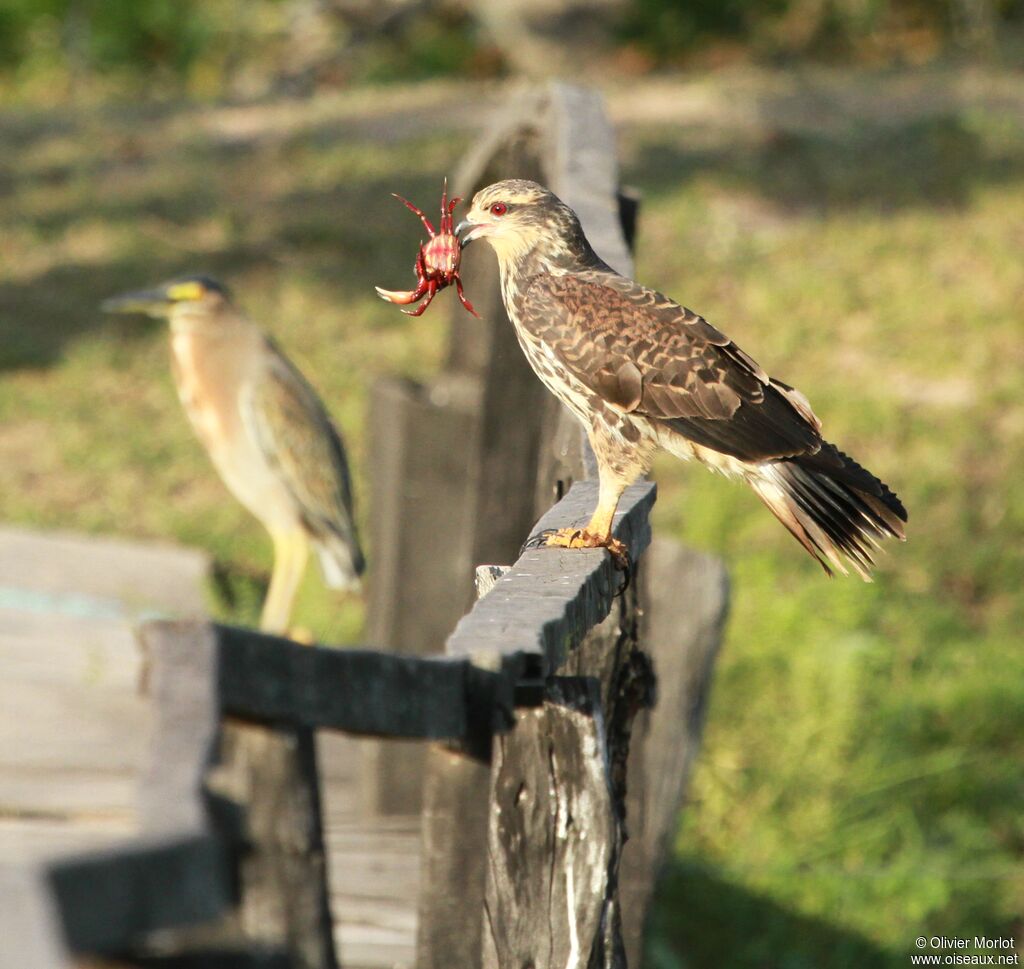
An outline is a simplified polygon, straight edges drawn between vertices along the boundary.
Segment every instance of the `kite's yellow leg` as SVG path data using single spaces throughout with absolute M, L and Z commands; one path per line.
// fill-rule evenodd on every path
M 616 508 L 627 483 L 622 477 L 607 467 L 604 463 L 599 463 L 599 498 L 597 506 L 588 524 L 582 529 L 569 527 L 557 530 L 546 537 L 546 545 L 571 548 L 606 547 L 617 563 L 624 567 L 628 564 L 628 551 L 625 544 L 611 536 L 612 525 Z

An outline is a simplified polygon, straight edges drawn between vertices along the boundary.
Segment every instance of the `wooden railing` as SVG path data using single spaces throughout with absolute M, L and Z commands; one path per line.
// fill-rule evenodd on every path
M 604 550 L 516 549 L 539 530 L 585 522 L 597 501 L 591 458 L 580 430 L 545 394 L 523 361 L 496 293 L 495 267 L 473 248 L 466 260 L 467 287 L 486 320 L 455 317 L 447 368 L 430 389 L 391 380 L 374 389 L 374 571 L 371 606 L 371 649 L 329 649 L 209 623 L 157 621 L 142 628 L 155 721 L 151 760 L 142 784 L 140 838 L 119 848 L 0 871 L 0 966 L 55 969 L 86 955 L 137 965 L 330 969 L 337 965 L 327 880 L 317 746 L 320 731 L 340 731 L 366 738 L 367 812 L 422 806 L 422 846 L 416 961 L 420 968 L 639 966 L 644 918 L 699 740 L 706 694 L 726 608 L 726 581 L 719 563 L 650 537 L 655 485 L 642 481 L 625 492 L 613 529 L 631 550 L 635 579 L 627 588 Z M 466 161 L 457 182 L 464 193 L 503 175 L 528 175 L 547 182 L 580 213 L 594 246 L 611 264 L 628 271 L 637 204 L 620 193 L 611 130 L 596 94 L 555 85 L 525 99 Z M 425 740 L 425 759 L 377 738 Z

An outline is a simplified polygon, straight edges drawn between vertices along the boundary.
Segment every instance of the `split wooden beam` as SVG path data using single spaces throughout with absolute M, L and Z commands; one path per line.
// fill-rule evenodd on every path
M 502 655 L 535 655 L 546 677 L 542 704 L 519 714 L 514 732 L 494 740 L 491 766 L 436 747 L 430 755 L 423 826 L 423 872 L 417 957 L 419 968 L 535 965 L 535 969 L 565 965 L 575 938 L 585 961 L 591 951 L 622 953 L 616 874 L 623 840 L 624 772 L 632 716 L 648 701 L 652 683 L 634 673 L 646 669 L 636 636 L 637 598 L 605 550 L 529 549 L 509 568 L 483 568 L 486 592 L 447 640 L 447 654 L 500 663 Z M 640 566 L 650 540 L 649 516 L 656 488 L 644 481 L 626 490 L 613 524 L 613 534 L 628 545 L 635 568 Z M 533 527 L 532 533 L 587 521 L 597 499 L 597 483 L 579 480 L 559 503 Z

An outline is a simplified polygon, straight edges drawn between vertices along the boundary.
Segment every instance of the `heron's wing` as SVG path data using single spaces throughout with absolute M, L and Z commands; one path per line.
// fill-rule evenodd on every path
M 703 446 L 746 460 L 779 458 L 817 451 L 821 445 L 820 424 L 803 394 L 769 377 L 760 366 L 729 339 L 701 317 L 653 290 L 604 269 L 580 273 L 535 275 L 525 288 L 518 304 L 521 325 L 544 342 L 571 374 L 613 407 L 668 425 L 672 430 Z
M 334 536 L 343 539 L 355 552 L 359 549 L 354 524 L 351 480 L 344 446 L 320 399 L 302 375 L 269 339 L 266 345 L 266 363 L 259 377 L 250 384 L 243 395 L 242 412 L 250 433 L 294 499 L 304 521 L 314 537 Z

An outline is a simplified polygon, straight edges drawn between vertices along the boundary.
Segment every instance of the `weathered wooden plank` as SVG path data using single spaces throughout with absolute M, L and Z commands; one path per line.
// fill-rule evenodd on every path
M 0 860 L 26 862 L 61 848 L 87 849 L 122 840 L 134 833 L 135 773 L 144 760 L 149 717 L 145 702 L 136 694 L 140 660 L 129 623 L 122 619 L 92 618 L 30 609 L 22 602 L 23 608 L 0 609 L 0 711 Z M 25 583 L 45 578 L 41 573 L 26 577 Z M 59 562 L 50 561 L 51 570 L 59 572 Z
M 622 965 L 620 961 L 602 958 L 606 927 L 616 916 L 608 893 L 609 875 L 618 853 L 617 823 L 606 761 L 607 736 L 601 710 L 599 683 L 592 678 L 558 678 L 551 683 L 548 703 L 521 716 L 516 731 L 496 740 L 491 800 L 482 965 L 488 969 L 553 969 L 557 967 Z
M 605 617 L 624 580 L 604 549 L 576 549 L 539 548 L 526 550 L 514 565 L 459 623 L 447 643 L 449 655 L 466 656 L 485 651 L 500 653 L 538 653 L 544 656 L 549 671 L 558 667 L 573 646 L 579 643 L 587 631 Z M 634 560 L 640 559 L 650 540 L 649 512 L 655 498 L 655 486 L 647 481 L 631 486 L 622 497 L 613 527 L 613 534 L 627 544 Z M 576 482 L 567 496 L 535 525 L 534 535 L 548 528 L 586 523 L 597 501 L 597 482 Z
M 312 728 L 328 728 L 356 734 L 431 739 L 463 739 L 480 730 L 487 732 L 509 725 L 516 675 L 524 666 L 513 657 L 495 671 L 478 668 L 466 659 L 438 657 L 425 658 L 374 651 L 307 646 L 242 628 L 156 623 L 146 627 L 143 635 L 148 641 L 165 629 L 171 633 L 158 666 L 170 676 L 190 678 L 193 715 L 188 722 L 188 742 L 194 752 L 204 749 L 200 729 L 208 736 L 216 713 Z M 159 732 L 184 737 L 174 725 L 161 724 Z M 177 692 L 181 689 L 176 682 L 169 687 Z M 197 768 L 192 764 L 192 785 Z
M 467 452 L 476 437 L 476 415 L 479 404 L 479 388 L 470 381 L 448 381 L 436 391 L 410 382 L 388 379 L 374 384 L 370 405 L 371 478 L 374 482 L 371 527 L 374 554 L 369 585 L 368 636 L 373 647 L 420 655 L 440 653 L 445 636 L 472 599 L 468 576 L 472 566 L 471 545 L 465 537 L 472 507 Z
M 0 818 L 40 818 L 70 822 L 94 820 L 128 836 L 133 831 L 138 778 L 136 771 L 129 769 L 105 769 L 101 766 L 84 765 L 77 775 L 67 765 L 36 767 L 27 763 L 15 769 L 5 767 L 0 783 Z M 9 859 L 2 842 L 0 836 L 0 859 Z
M 55 814 L 51 815 L 23 813 L 0 817 L 0 864 L 29 865 L 45 862 L 60 855 L 95 851 L 124 842 L 136 834 L 135 818 L 122 815 L 102 816 Z
M 211 828 L 205 778 L 217 759 L 223 713 L 217 690 L 217 640 L 214 627 L 208 623 L 184 621 L 180 622 L 153 622 L 142 625 L 139 635 L 147 660 L 146 688 L 152 702 L 153 729 L 150 755 L 139 787 L 139 811 L 141 828 L 149 832 L 208 832 Z
M 53 531 L 42 531 L 6 526 L 0 528 L 0 600 L 6 608 L 65 615 L 85 619 L 129 619 L 148 614 L 199 616 L 205 612 L 203 586 L 209 571 L 209 557 L 201 551 L 165 544 Z
M 728 610 L 729 593 L 727 572 L 719 559 L 686 548 L 668 539 L 655 539 L 645 557 L 641 585 L 642 610 L 641 633 L 644 648 L 652 658 L 658 685 L 658 705 L 639 714 L 634 731 L 627 802 L 628 839 L 623 852 L 620 875 L 624 941 L 630 966 L 641 966 L 644 923 L 659 874 L 669 856 L 692 766 L 699 750 L 710 684 Z
M 377 651 L 301 646 L 291 641 L 223 627 L 219 634 L 220 659 L 218 669 L 220 695 L 226 711 L 235 715 L 363 734 L 413 738 L 459 738 L 467 734 L 469 662 L 382 653 Z M 479 674 L 496 679 L 498 674 Z
M 593 89 L 557 82 L 551 85 L 548 96 L 552 155 L 548 168 L 551 189 L 578 214 L 588 239 L 598 254 L 615 270 L 625 275 L 632 275 L 633 265 L 632 255 L 624 233 L 620 203 L 620 182 L 614 131 L 607 116 L 602 96 Z
M 479 383 L 451 377 L 430 388 L 399 380 L 380 380 L 372 390 L 370 406 L 370 466 L 374 498 L 371 509 L 371 538 L 374 551 L 369 582 L 368 637 L 373 646 L 419 655 L 439 652 L 445 636 L 472 600 L 467 576 L 472 563 L 469 521 L 473 506 L 471 477 L 467 472 L 478 431 Z M 373 814 L 413 811 L 420 804 L 424 750 L 417 744 L 368 741 L 362 747 L 364 781 L 362 787 L 365 809 Z

